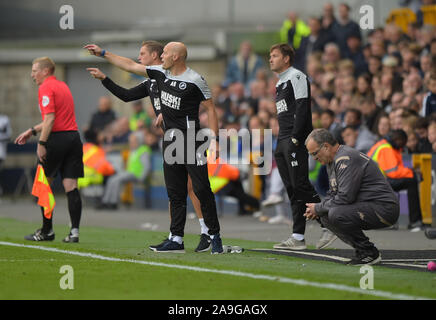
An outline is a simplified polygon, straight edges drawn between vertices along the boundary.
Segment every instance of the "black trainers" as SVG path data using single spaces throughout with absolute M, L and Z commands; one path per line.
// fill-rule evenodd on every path
M 209 236 L 209 235 L 202 233 L 200 237 L 200 241 L 196 249 L 195 248 L 195 252 L 204 252 L 208 251 L 211 247 L 211 240 Z
M 161 252 L 180 253 L 185 253 L 184 247 L 184 243 L 180 244 L 178 242 L 170 240 L 167 240 L 162 246 L 154 248 L 155 249 L 151 248 L 150 249 L 156 252 Z
M 69 235 L 66 236 L 62 241 L 65 243 L 78 243 L 79 241 L 79 236 L 77 235 L 73 236 L 71 232 L 70 231 Z
M 211 241 L 212 247 L 211 254 L 219 254 L 223 253 L 223 250 L 222 241 L 219 234 L 215 234 Z
M 149 248 L 150 249 L 154 251 L 155 251 L 155 249 L 159 248 L 166 244 L 166 242 L 170 241 L 167 236 L 160 244 L 154 245 L 150 245 Z
M 375 264 L 381 261 L 381 255 L 377 249 L 370 255 L 363 253 L 357 253 L 356 257 L 354 257 L 346 264 L 349 265 L 356 266 L 371 265 Z
M 424 230 L 424 226 L 422 222 L 423 221 L 416 221 L 418 222 L 410 223 L 408 225 L 408 230 L 411 232 L 418 232 Z
M 436 239 L 436 228 L 426 228 L 425 231 L 425 236 L 429 239 Z
M 24 237 L 25 240 L 34 241 L 52 241 L 55 239 L 55 235 L 53 231 L 53 230 L 47 234 L 43 233 L 42 234 L 42 229 L 37 229 L 34 234 L 31 234 Z

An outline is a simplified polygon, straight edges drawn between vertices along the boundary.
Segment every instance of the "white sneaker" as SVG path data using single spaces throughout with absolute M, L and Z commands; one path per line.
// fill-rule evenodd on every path
M 254 212 L 252 216 L 255 218 L 260 218 L 263 214 L 263 212 L 259 210 L 259 211 Z
M 271 224 L 290 224 L 290 220 L 285 217 L 281 215 L 276 215 L 268 220 L 268 223 Z
M 270 194 L 267 199 L 266 199 L 261 203 L 263 207 L 271 206 L 282 202 L 284 201 L 283 197 L 279 195 L 275 194 Z
M 327 247 L 333 243 L 337 238 L 337 236 L 329 230 L 325 228 L 322 228 L 323 232 L 321 237 L 317 243 L 316 246 L 317 249 L 323 249 Z
M 304 250 L 307 248 L 304 239 L 300 241 L 297 240 L 291 236 L 291 237 L 284 241 L 280 243 L 273 246 L 274 249 L 297 250 Z

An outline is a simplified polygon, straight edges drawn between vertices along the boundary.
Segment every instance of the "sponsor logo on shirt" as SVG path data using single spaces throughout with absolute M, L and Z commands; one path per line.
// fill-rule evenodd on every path
M 179 85 L 179 89 L 181 90 L 185 90 L 187 86 L 188 85 L 184 82 L 181 82 Z
M 277 112 L 277 114 L 280 114 L 282 112 L 288 111 L 287 105 L 285 99 L 281 99 L 283 100 L 279 100 L 276 104 Z
M 164 91 L 161 91 L 161 100 L 162 104 L 170 108 L 178 110 L 180 109 L 181 99 L 180 97 L 177 97 Z

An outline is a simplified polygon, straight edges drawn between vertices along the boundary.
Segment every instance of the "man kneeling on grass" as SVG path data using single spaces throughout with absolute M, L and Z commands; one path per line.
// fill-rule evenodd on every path
M 330 187 L 329 192 L 321 203 L 308 203 L 305 215 L 307 219 L 317 219 L 343 241 L 355 248 L 356 256 L 347 264 L 354 265 L 376 264 L 381 260 L 381 255 L 377 249 L 364 234 L 362 230 L 378 229 L 393 225 L 399 217 L 399 206 L 397 197 L 375 162 L 367 156 L 352 148 L 339 144 L 330 132 L 324 129 L 316 129 L 311 132 L 306 140 L 306 146 L 309 153 L 322 164 L 327 166 Z

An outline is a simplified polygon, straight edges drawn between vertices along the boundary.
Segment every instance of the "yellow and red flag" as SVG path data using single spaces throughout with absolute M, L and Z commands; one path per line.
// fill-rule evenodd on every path
M 33 186 L 32 191 L 32 195 L 38 197 L 38 205 L 44 208 L 44 215 L 47 219 L 51 219 L 52 215 L 55 205 L 55 199 L 47 179 L 45 175 L 44 170 L 41 164 L 38 164 Z

